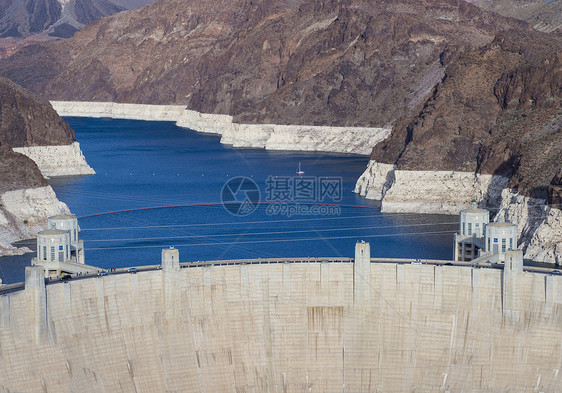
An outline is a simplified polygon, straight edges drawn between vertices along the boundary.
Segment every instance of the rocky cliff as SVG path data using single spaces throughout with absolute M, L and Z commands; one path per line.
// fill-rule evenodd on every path
M 545 189 L 559 169 L 562 161 L 561 125 L 562 83 L 562 36 L 547 36 L 538 32 L 510 30 L 499 34 L 493 42 L 480 49 L 466 53 L 446 69 L 444 79 L 435 89 L 419 111 L 398 121 L 390 137 L 373 149 L 371 159 L 378 162 L 395 164 L 398 169 L 417 170 L 443 170 L 473 172 L 499 175 L 510 178 L 510 187 L 531 193 Z
M 58 213 L 62 210 L 68 211 L 67 206 L 58 201 L 53 191 L 46 181 L 44 175 L 78 174 L 93 173 L 92 169 L 87 165 L 78 145 L 74 140 L 74 133 L 65 121 L 60 118 L 48 103 L 10 81 L 0 77 L 0 256 L 23 252 L 10 245 L 11 242 L 35 236 L 38 231 L 44 229 L 47 217 Z
M 18 254 L 28 251 L 26 248 L 20 249 L 13 247 L 10 243 L 35 236 L 38 232 L 46 227 L 46 217 L 60 213 L 61 210 L 68 211 L 67 206 L 58 201 L 52 189 L 47 183 L 36 164 L 29 158 L 22 154 L 14 152 L 8 145 L 0 145 L 0 256 Z
M 50 145 L 67 145 L 74 142 L 74 132 L 66 122 L 58 116 L 49 103 L 6 78 L 0 78 L 0 143 L 15 147 Z
M 552 180 L 547 189 L 547 203 L 560 209 L 562 209 L 562 168 L 558 173 Z
M 48 185 L 37 166 L 32 160 L 22 154 L 14 152 L 9 146 L 2 144 L 0 146 L 0 193 L 28 188 L 43 187 Z

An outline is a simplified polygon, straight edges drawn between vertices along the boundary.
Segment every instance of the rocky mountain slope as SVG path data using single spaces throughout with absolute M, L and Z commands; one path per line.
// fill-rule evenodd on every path
M 446 69 L 444 78 L 418 110 L 400 119 L 395 125 L 389 138 L 374 147 L 368 169 L 358 182 L 355 192 L 382 200 L 383 211 L 457 212 L 473 200 L 493 210 L 497 217 L 518 225 L 518 245 L 525 253 L 525 258 L 562 265 L 562 213 L 560 201 L 560 173 L 562 166 L 562 36 L 554 33 L 547 35 L 538 32 L 509 30 L 498 34 L 494 41 L 479 49 L 463 54 Z
M 382 163 L 395 164 L 398 169 L 466 171 L 499 175 L 510 178 L 509 187 L 529 193 L 538 192 L 544 194 L 547 186 L 562 166 L 562 35 L 549 36 L 536 32 L 511 30 L 499 34 L 493 42 L 482 48 L 465 54 L 447 68 L 444 80 L 434 90 L 419 112 L 401 119 L 394 128 L 390 137 L 374 148 L 371 159 Z
M 562 29 L 562 2 L 558 0 L 479 0 L 471 2 L 484 10 L 492 11 L 502 15 L 526 21 L 537 30 L 545 32 L 551 32 L 557 29 Z
M 48 102 L 36 96 L 8 79 L 0 77 L 0 143 L 12 147 L 54 145 L 67 145 L 74 142 L 74 132 L 66 122 L 56 114 Z
M 380 2 L 342 0 L 324 1 L 214 1 L 203 7 L 194 0 L 164 0 L 141 9 L 119 14 L 93 23 L 69 40 L 28 47 L 0 63 L 0 74 L 49 99 L 167 104 L 185 104 L 192 110 L 233 115 L 237 122 L 328 125 L 385 126 L 419 103 L 443 75 L 443 69 L 461 53 L 489 43 L 498 32 L 509 27 L 524 28 L 522 22 L 487 13 L 461 0 L 436 0 L 426 3 L 410 0 L 396 0 Z
M 86 25 L 104 16 L 110 15 L 127 9 L 138 8 L 153 1 L 149 0 L 70 0 L 66 1 L 52 0 L 0 0 L 0 38 L 10 37 L 15 38 L 25 38 L 37 34 L 44 34 L 56 37 L 69 37 Z
M 59 38 L 68 38 L 86 25 L 104 16 L 110 15 L 128 9 L 138 8 L 155 0 L 22 0 L 0 0 L 0 58 L 4 58 L 9 56 L 26 46 Z
M 559 207 L 557 208 L 562 209 L 562 168 L 558 173 L 552 180 L 547 189 L 547 203 L 554 206 Z

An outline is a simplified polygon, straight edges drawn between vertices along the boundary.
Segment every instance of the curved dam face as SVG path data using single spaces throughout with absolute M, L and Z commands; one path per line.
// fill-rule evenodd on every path
M 165 266 L 160 270 L 77 280 L 45 286 L 38 267 L 27 268 L 26 289 L 0 297 L 0 392 L 393 392 L 558 391 L 562 385 L 562 277 L 526 272 L 515 273 L 505 270 L 449 266 L 358 262 L 352 263 L 276 263 L 182 268 Z

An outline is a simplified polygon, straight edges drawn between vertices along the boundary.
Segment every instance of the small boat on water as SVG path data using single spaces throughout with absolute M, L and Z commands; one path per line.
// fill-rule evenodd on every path
M 304 175 L 304 172 L 301 168 L 301 163 L 299 162 L 298 170 L 297 170 L 296 174 L 299 175 Z

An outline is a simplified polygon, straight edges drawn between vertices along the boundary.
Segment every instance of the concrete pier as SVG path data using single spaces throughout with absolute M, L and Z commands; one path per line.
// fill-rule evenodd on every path
M 162 249 L 162 286 L 163 288 L 165 312 L 176 315 L 179 310 L 180 286 L 179 282 L 181 278 L 179 274 L 180 270 L 179 259 L 179 250 L 172 248 Z
M 354 286 L 354 299 L 356 303 L 364 303 L 370 300 L 371 295 L 370 292 L 370 281 L 369 279 L 371 275 L 370 248 L 370 244 L 363 241 L 361 242 L 357 242 L 355 247 L 354 274 L 353 282 Z
M 523 252 L 510 250 L 505 253 L 505 263 L 503 271 L 503 283 L 502 290 L 503 314 L 505 319 L 515 323 L 519 322 L 521 306 L 521 290 L 523 271 Z
M 29 324 L 34 327 L 34 333 L 33 338 L 36 344 L 38 344 L 47 337 L 47 306 L 44 270 L 42 266 L 25 266 L 25 293 L 29 306 L 27 310 Z

